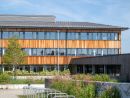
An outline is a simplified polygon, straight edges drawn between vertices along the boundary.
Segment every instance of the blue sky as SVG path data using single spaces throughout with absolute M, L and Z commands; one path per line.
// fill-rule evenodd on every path
M 29 14 L 55 15 L 57 18 L 57 20 L 68 21 L 80 21 L 93 22 L 107 24 L 115 25 L 120 26 L 130 27 L 130 0 L 0 0 L 0 14 Z M 127 53 L 130 52 L 130 30 L 128 30 L 123 32 L 122 33 L 122 49 L 123 53 Z

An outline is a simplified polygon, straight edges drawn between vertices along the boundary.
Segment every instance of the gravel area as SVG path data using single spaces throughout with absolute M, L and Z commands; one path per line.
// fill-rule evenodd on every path
M 6 90 L 0 89 L 0 98 L 18 98 L 17 95 L 22 95 L 23 94 L 23 90 L 21 89 L 17 90 L 19 89 L 15 90 L 9 89 Z

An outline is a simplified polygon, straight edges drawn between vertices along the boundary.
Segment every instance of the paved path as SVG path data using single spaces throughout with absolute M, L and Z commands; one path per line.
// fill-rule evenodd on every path
M 18 98 L 17 95 L 22 95 L 23 94 L 23 90 L 22 89 L 20 90 L 4 90 L 0 89 L 0 98 Z

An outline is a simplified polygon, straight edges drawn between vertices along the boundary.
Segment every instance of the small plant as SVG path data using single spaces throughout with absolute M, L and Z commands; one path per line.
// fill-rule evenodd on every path
M 10 80 L 10 76 L 7 74 L 4 73 L 0 75 L 0 83 L 9 83 Z
M 115 87 L 110 87 L 108 88 L 104 91 L 102 93 L 99 97 L 100 98 L 121 98 L 121 94 L 119 90 Z

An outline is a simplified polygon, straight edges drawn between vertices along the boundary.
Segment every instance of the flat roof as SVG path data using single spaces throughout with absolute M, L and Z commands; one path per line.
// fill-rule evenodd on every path
M 87 22 L 77 22 L 61 21 L 56 21 L 56 17 L 52 15 L 0 15 L 0 28 L 7 27 L 18 27 L 31 28 L 35 27 L 44 28 L 66 28 L 70 29 L 68 28 L 81 29 L 118 29 L 125 30 L 129 29 L 127 27 L 115 26 L 102 24 Z

